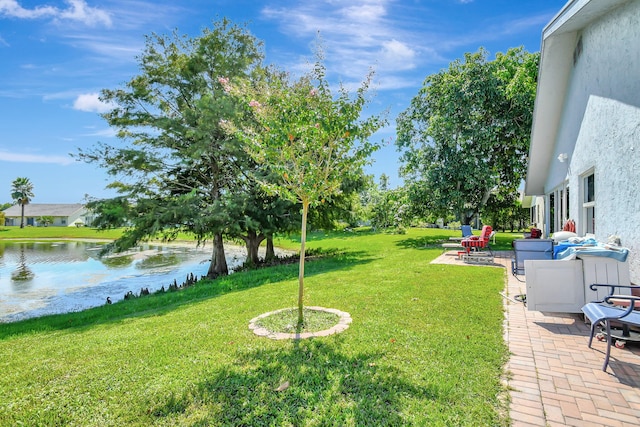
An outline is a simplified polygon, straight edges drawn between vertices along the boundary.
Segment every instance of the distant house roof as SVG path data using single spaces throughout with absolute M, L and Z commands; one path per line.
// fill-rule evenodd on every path
M 83 204 L 35 204 L 32 203 L 25 205 L 24 213 L 25 217 L 39 217 L 43 216 L 64 217 L 70 217 L 85 207 Z M 21 217 L 21 205 L 14 205 L 4 211 L 6 217 Z

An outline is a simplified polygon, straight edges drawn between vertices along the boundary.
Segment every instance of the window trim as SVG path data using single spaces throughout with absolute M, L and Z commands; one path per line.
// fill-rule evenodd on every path
M 597 201 L 596 194 L 596 179 L 595 168 L 591 168 L 580 175 L 580 183 L 581 187 L 580 195 L 581 209 L 580 213 L 581 217 L 581 235 L 591 234 L 595 234 L 596 225 L 595 222 L 595 209 Z M 586 201 L 588 192 L 588 179 L 593 176 L 593 201 Z M 589 210 L 593 210 L 593 223 L 589 225 Z

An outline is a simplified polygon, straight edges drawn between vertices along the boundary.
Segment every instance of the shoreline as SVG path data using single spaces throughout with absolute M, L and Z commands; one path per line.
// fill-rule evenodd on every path
M 53 314 L 57 314 L 87 309 L 104 304 L 107 295 L 114 302 L 124 299 L 123 295 L 144 288 L 152 292 L 191 275 L 201 276 L 206 273 L 213 245 L 181 240 L 169 242 L 155 241 L 143 242 L 127 251 L 105 255 L 100 261 L 94 256 L 88 256 L 80 262 L 76 259 L 62 259 L 61 264 L 68 263 L 76 282 L 65 280 L 63 285 L 53 279 L 53 275 L 59 278 L 65 275 L 54 267 L 53 272 L 48 270 L 48 266 L 56 265 L 58 259 L 41 259 L 33 258 L 29 251 L 28 257 L 18 258 L 15 251 L 20 251 L 21 243 L 30 242 L 41 242 L 45 245 L 65 245 L 70 242 L 71 246 L 104 242 L 99 239 L 53 238 L 35 239 L 2 239 L 0 243 L 7 241 L 5 256 L 0 256 L 0 260 L 4 259 L 4 264 L 0 265 L 0 283 L 13 284 L 11 277 L 15 271 L 27 271 L 33 276 L 20 282 L 21 292 L 11 292 L 12 285 L 0 286 L 0 324 Z M 230 269 L 242 263 L 246 256 L 246 246 L 228 243 L 225 245 L 225 257 Z M 187 251 L 190 255 L 176 264 L 139 267 L 143 263 L 157 255 L 170 256 Z M 130 257 L 130 262 L 115 266 L 106 264 L 110 258 Z M 276 254 L 280 256 L 286 255 L 289 251 L 276 247 Z M 263 257 L 266 248 L 263 244 L 260 249 L 260 253 Z M 98 249 L 100 244 L 90 245 Z
M 75 241 L 91 243 L 107 243 L 112 242 L 117 239 L 84 238 L 80 237 L 76 238 L 72 237 L 62 237 L 22 238 L 4 238 L 0 237 L 0 243 L 5 241 L 10 242 L 21 242 L 26 241 L 30 242 L 47 241 Z M 139 247 L 146 244 L 183 247 L 188 246 L 193 246 L 195 249 L 200 247 L 204 248 L 208 246 L 212 247 L 211 241 L 197 242 L 198 241 L 181 240 L 180 239 L 171 241 L 153 240 L 139 242 L 135 247 Z M 246 245 L 223 241 L 224 247 L 241 248 L 246 250 Z M 297 253 L 295 250 L 281 248 L 276 246 L 276 249 L 281 252 L 290 255 Z M 121 252 L 116 252 L 113 254 L 123 254 L 129 251 L 129 250 Z M 265 247 L 261 244 L 258 249 L 263 251 Z

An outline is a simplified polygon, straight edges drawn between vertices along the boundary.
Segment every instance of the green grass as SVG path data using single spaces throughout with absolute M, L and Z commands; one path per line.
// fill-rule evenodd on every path
M 277 311 L 256 321 L 257 326 L 262 327 L 271 332 L 282 333 L 293 333 L 316 332 L 326 330 L 338 324 L 340 320 L 340 316 L 336 314 L 320 310 L 313 310 L 306 308 L 303 309 L 304 323 L 298 326 L 298 308 L 289 308 Z
M 504 288 L 505 270 L 498 268 L 428 264 L 442 252 L 438 242 L 460 232 L 432 229 L 410 229 L 406 235 L 363 233 L 313 233 L 307 241 L 310 248 L 337 249 L 332 256 L 306 263 L 305 304 L 333 308 L 350 313 L 353 321 L 348 330 L 329 337 L 295 341 L 277 341 L 254 336 L 248 328 L 249 320 L 265 312 L 297 306 L 297 265 L 285 265 L 241 273 L 176 292 L 153 295 L 81 312 L 0 325 L 0 425 L 73 425 L 94 426 L 145 425 L 349 426 L 366 425 L 493 426 L 508 425 L 504 400 L 506 392 L 500 380 L 508 353 L 502 335 L 503 309 L 499 292 Z M 279 239 L 280 247 L 298 248 L 296 239 Z M 498 236 L 500 245 L 508 246 L 512 236 Z M 279 386 L 287 380 L 289 387 L 280 391 Z
M 4 227 L 0 227 L 0 240 L 5 239 L 45 239 L 58 238 L 71 239 L 75 238 L 84 239 L 89 238 L 93 239 L 112 240 L 117 238 L 122 234 L 122 229 L 110 230 L 103 231 L 87 227 L 33 227 L 29 226 L 24 228 L 17 226 L 8 226 Z

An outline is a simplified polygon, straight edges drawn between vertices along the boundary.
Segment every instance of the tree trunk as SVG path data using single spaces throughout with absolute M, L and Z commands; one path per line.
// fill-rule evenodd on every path
M 20 228 L 24 228 L 24 214 L 25 204 L 23 203 L 21 203 L 21 223 Z
M 267 240 L 266 244 L 266 248 L 265 261 L 271 261 L 275 259 L 275 253 L 273 239 L 273 234 L 269 234 L 266 238 Z
M 301 239 L 300 259 L 299 264 L 299 279 L 298 302 L 298 326 L 302 326 L 304 322 L 303 309 L 304 287 L 304 266 L 305 254 L 306 236 L 307 218 L 309 207 L 309 201 L 303 199 L 302 204 L 303 209 L 302 216 Z
M 228 267 L 226 261 L 223 242 L 222 235 L 221 233 L 217 233 L 214 235 L 213 246 L 213 250 L 211 262 L 208 270 L 207 277 L 213 279 L 219 276 L 223 276 L 228 275 Z
M 247 251 L 247 257 L 246 262 L 252 265 L 256 265 L 259 263 L 259 259 L 258 250 L 261 243 L 265 238 L 265 234 L 259 234 L 254 231 L 248 231 L 246 236 L 241 236 L 245 242 Z

